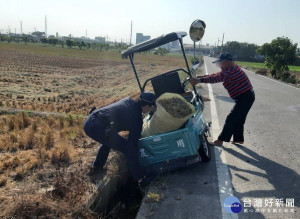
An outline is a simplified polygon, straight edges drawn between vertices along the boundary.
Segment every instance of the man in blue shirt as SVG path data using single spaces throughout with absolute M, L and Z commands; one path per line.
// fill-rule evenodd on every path
M 136 101 L 130 98 L 126 98 L 105 107 L 94 110 L 86 120 L 84 126 L 85 133 L 94 140 L 102 144 L 99 149 L 97 156 L 93 164 L 93 167 L 90 172 L 91 175 L 95 174 L 97 171 L 102 169 L 105 164 L 111 148 L 123 152 L 127 161 L 129 169 L 134 179 L 141 183 L 145 175 L 143 168 L 140 166 L 138 154 L 138 141 L 141 136 L 143 122 L 142 113 L 148 113 L 156 107 L 156 98 L 153 93 L 145 92 L 140 95 L 140 98 Z M 117 133 L 121 131 L 129 131 L 129 135 L 127 140 Z

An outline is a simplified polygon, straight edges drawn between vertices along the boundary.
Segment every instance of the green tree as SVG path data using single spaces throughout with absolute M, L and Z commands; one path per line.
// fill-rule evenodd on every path
M 164 48 L 159 47 L 157 50 L 158 54 L 161 54 L 159 55 L 163 56 L 168 53 L 169 53 L 169 50 L 168 50 Z
M 58 44 L 61 45 L 62 48 L 64 48 L 65 42 L 62 40 L 58 40 Z
M 253 61 L 255 60 L 256 50 L 260 47 L 255 44 L 252 44 L 244 42 L 241 43 L 236 41 L 230 41 L 226 43 L 223 48 L 223 52 L 227 52 L 231 53 L 234 59 L 244 61 Z
M 0 41 L 2 42 L 6 40 L 6 36 L 2 35 L 0 35 Z
M 48 43 L 48 42 L 47 38 L 43 37 L 45 38 L 41 38 L 41 41 L 44 46 L 46 46 L 44 45 Z
M 29 38 L 25 35 L 22 36 L 22 40 L 26 45 L 28 41 L 29 43 Z
M 49 44 L 53 45 L 51 46 L 56 46 L 58 43 L 58 39 L 54 38 L 50 38 L 52 39 L 49 39 Z
M 77 45 L 80 49 L 81 51 L 82 47 L 85 47 L 86 45 L 84 41 L 81 41 L 77 43 Z
M 106 45 L 105 43 L 99 43 L 98 46 L 98 50 L 101 51 L 103 50 L 101 49 L 104 49 Z
M 17 36 L 15 36 L 11 38 L 12 40 L 13 41 L 19 43 L 20 40 L 19 39 Z
M 288 69 L 288 64 L 292 64 L 296 59 L 296 54 L 297 44 L 293 44 L 289 38 L 285 37 L 279 37 L 275 39 L 270 43 L 267 43 L 263 44 L 259 49 L 258 47 L 257 52 L 265 56 L 265 65 L 271 70 L 271 74 L 274 78 L 278 79 L 282 79 L 284 80 L 290 77 L 289 68 Z
M 35 39 L 30 39 L 30 42 L 32 43 L 36 43 L 39 42 Z
M 92 43 L 91 45 L 92 49 L 96 50 L 97 48 L 97 43 Z
M 110 46 L 108 43 L 105 43 L 104 46 L 105 50 L 108 51 Z
M 70 48 L 72 48 L 74 45 L 74 41 L 70 40 L 72 39 L 67 39 L 66 41 L 66 45 Z

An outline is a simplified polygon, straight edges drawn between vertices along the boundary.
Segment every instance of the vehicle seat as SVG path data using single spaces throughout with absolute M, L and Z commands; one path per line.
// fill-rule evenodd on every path
M 169 93 L 173 93 L 180 94 L 184 93 L 184 89 L 183 88 L 177 71 L 175 71 L 167 74 L 159 75 L 151 80 L 152 86 L 155 94 L 157 98 L 163 94 L 168 92 Z

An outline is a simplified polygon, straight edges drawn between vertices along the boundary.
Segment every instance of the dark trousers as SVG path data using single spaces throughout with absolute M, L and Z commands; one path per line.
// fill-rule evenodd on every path
M 96 113 L 92 113 L 86 120 L 84 126 L 84 130 L 87 136 L 100 143 L 101 143 L 95 160 L 92 166 L 99 168 L 103 168 L 107 160 L 111 148 L 112 149 L 117 150 L 122 152 L 125 156 L 128 164 L 129 169 L 131 172 L 134 179 L 140 179 L 144 175 L 143 171 L 140 166 L 137 159 L 138 149 L 131 146 L 127 144 L 127 140 L 119 135 L 116 131 L 110 130 L 109 124 L 105 119 L 100 117 Z
M 227 117 L 222 131 L 218 138 L 218 140 L 229 142 L 232 136 L 233 136 L 233 141 L 240 142 L 244 142 L 244 126 L 246 119 L 247 115 L 255 100 L 255 94 L 253 90 L 249 91 L 247 91 L 247 92 L 240 95 L 235 101 L 236 102 L 233 108 L 230 113 Z

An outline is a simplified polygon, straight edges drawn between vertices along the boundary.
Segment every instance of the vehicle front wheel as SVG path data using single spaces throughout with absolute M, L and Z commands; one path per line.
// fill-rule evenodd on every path
M 203 162 L 208 162 L 211 158 L 211 152 L 210 148 L 208 144 L 207 138 L 204 134 L 199 136 L 200 144 L 198 151 L 201 158 Z

